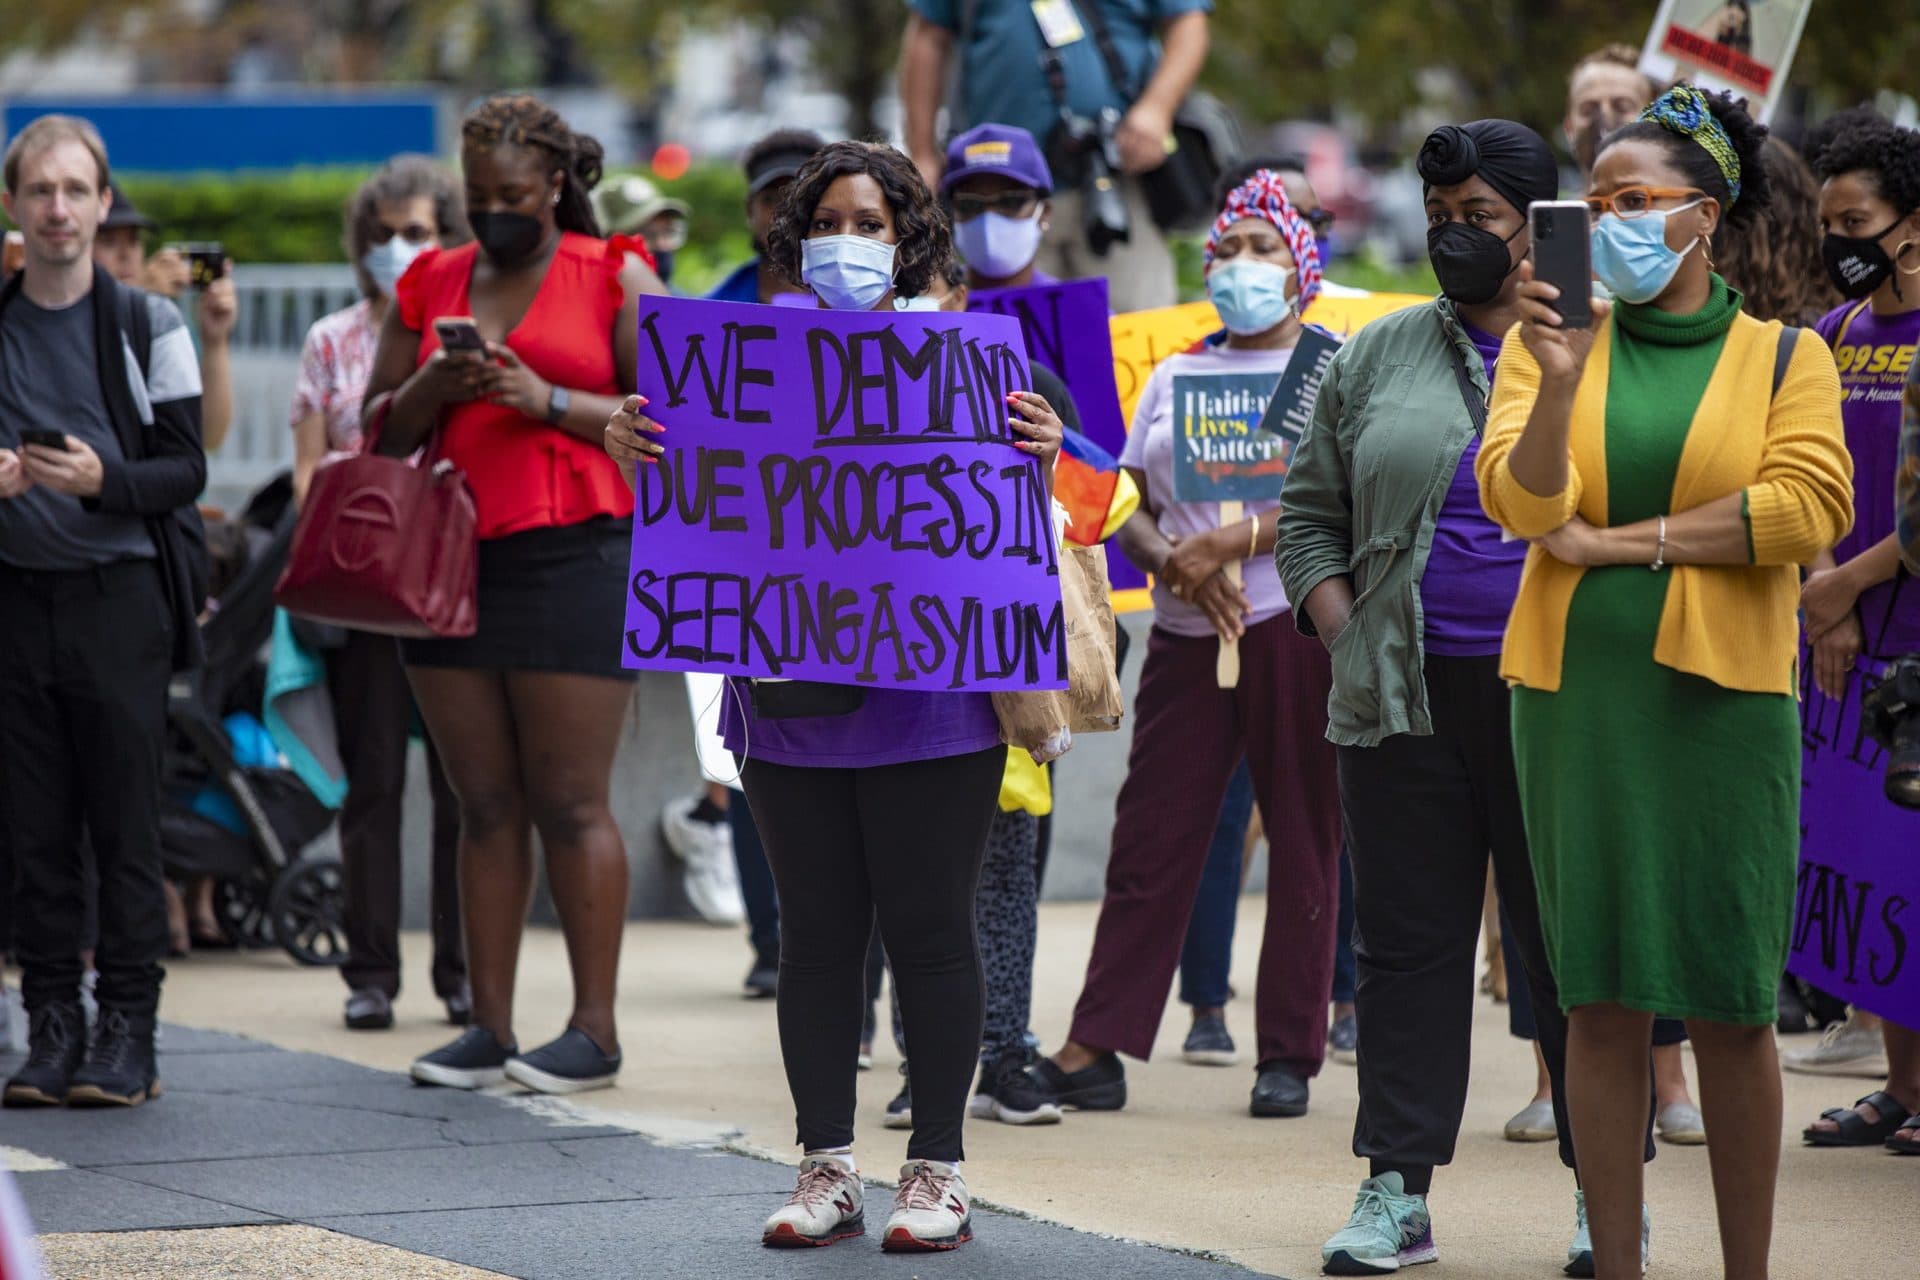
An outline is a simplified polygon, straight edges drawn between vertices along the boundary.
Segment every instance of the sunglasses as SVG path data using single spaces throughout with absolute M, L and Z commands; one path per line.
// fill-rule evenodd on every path
M 1037 192 L 1029 190 L 1003 192 L 992 196 L 957 194 L 952 198 L 952 206 L 957 220 L 970 221 L 985 213 L 992 212 L 1008 218 L 1021 219 L 1031 217 L 1041 198 Z

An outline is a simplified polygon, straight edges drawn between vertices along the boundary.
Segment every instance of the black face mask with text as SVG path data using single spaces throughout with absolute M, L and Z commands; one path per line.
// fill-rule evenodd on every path
M 1895 272 L 1895 262 L 1879 242 L 1908 216 L 1903 214 L 1879 233 L 1863 237 L 1848 237 L 1830 232 L 1823 237 L 1822 252 L 1824 264 L 1831 280 L 1844 297 L 1851 299 L 1864 298 L 1871 294 Z M 1900 287 L 1897 279 L 1894 288 L 1895 298 L 1901 298 Z
M 469 212 L 468 220 L 476 241 L 493 262 L 504 267 L 516 266 L 531 257 L 539 248 L 544 238 L 544 229 L 541 220 L 535 216 L 513 212 Z
M 1451 221 L 1428 230 L 1428 242 L 1430 260 L 1443 293 L 1454 302 L 1471 306 L 1488 302 L 1497 296 L 1507 277 L 1515 268 L 1507 249 L 1513 236 L 1504 239 L 1489 231 L 1463 223 Z

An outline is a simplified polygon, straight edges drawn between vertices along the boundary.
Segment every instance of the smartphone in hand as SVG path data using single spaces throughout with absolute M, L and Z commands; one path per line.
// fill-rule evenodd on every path
M 224 248 L 222 242 L 184 242 L 166 246 L 179 254 L 187 263 L 190 283 L 193 288 L 204 290 L 224 275 L 225 263 Z
M 69 451 L 65 434 L 59 431 L 39 429 L 22 429 L 19 434 L 23 445 L 33 445 L 60 452 Z
M 1535 278 L 1555 285 L 1560 295 L 1552 304 L 1562 317 L 1565 328 L 1590 328 L 1592 323 L 1591 217 L 1585 201 L 1533 201 L 1528 207 Z
M 433 322 L 442 347 L 451 355 L 470 352 L 485 355 L 486 343 L 473 318 L 462 316 L 440 317 Z

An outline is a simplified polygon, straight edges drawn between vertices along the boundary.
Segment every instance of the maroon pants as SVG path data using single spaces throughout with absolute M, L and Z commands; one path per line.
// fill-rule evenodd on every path
M 1337 863 L 1342 837 L 1334 748 L 1323 738 L 1331 678 L 1328 658 L 1318 641 L 1299 635 L 1288 613 L 1252 627 L 1240 641 L 1241 679 L 1235 690 L 1216 687 L 1217 640 L 1151 632 L 1138 695 L 1127 777 L 1119 793 L 1104 901 L 1070 1038 L 1085 1045 L 1148 1059 L 1171 987 L 1218 815 L 1232 772 L 1245 755 L 1271 849 L 1265 929 L 1258 980 L 1256 1019 L 1260 1063 L 1279 1061 L 1307 1078 L 1317 1074 L 1324 1057 L 1338 899 Z

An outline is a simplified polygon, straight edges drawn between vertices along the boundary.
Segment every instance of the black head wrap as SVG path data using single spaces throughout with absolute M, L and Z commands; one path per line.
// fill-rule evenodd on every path
M 1547 141 L 1527 126 L 1501 119 L 1485 119 L 1458 126 L 1445 124 L 1428 135 L 1417 157 L 1416 168 L 1423 181 L 1423 194 L 1434 186 L 1450 186 L 1477 175 L 1524 215 L 1530 202 L 1557 198 L 1559 186 L 1559 169 Z

